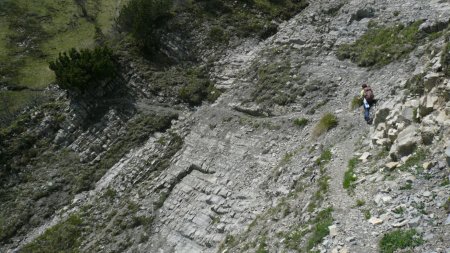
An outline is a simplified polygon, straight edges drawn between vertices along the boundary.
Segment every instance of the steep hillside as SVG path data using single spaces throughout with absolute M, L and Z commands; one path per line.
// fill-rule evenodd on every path
M 103 98 L 78 101 L 54 85 L 47 89 L 57 95 L 54 102 L 27 109 L 12 124 L 1 131 L 0 251 L 11 252 L 388 252 L 450 252 L 450 87 L 449 38 L 450 4 L 443 1 L 319 1 L 307 3 L 300 1 L 254 1 L 241 2 L 213 1 L 223 7 L 211 13 L 207 1 L 180 2 L 172 12 L 175 18 L 164 24 L 162 41 L 166 42 L 156 54 L 144 55 L 131 37 L 111 36 L 120 69 L 117 79 L 105 85 Z M 375 117 L 372 125 L 366 124 L 356 99 L 364 82 L 372 86 L 378 101 L 373 110 Z

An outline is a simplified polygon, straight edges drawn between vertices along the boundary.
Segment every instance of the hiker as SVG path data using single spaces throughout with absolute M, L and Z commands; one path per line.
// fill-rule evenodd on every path
M 374 94 L 371 88 L 371 87 L 366 84 L 363 84 L 362 86 L 361 95 L 362 100 L 363 98 L 364 113 L 364 117 L 365 121 L 369 124 L 371 124 L 371 120 L 369 115 L 370 107 L 374 104 L 375 100 L 374 98 Z

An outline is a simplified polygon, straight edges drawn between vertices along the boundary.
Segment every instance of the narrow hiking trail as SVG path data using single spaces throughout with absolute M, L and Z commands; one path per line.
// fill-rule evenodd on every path
M 364 218 L 364 214 L 357 208 L 355 208 L 359 196 L 365 193 L 353 194 L 351 196 L 343 186 L 344 175 L 348 168 L 348 161 L 358 156 L 362 151 L 358 149 L 362 138 L 368 134 L 368 131 L 371 126 L 365 124 L 362 119 L 359 110 L 356 112 L 349 112 L 342 115 L 344 121 L 348 121 L 353 123 L 352 131 L 346 136 L 341 137 L 342 141 L 338 142 L 333 148 L 333 159 L 327 168 L 328 176 L 330 177 L 329 184 L 329 197 L 328 202 L 333 208 L 334 225 L 337 227 L 334 231 L 330 231 L 333 238 L 334 252 L 377 252 L 377 246 L 373 236 L 371 233 L 368 221 Z

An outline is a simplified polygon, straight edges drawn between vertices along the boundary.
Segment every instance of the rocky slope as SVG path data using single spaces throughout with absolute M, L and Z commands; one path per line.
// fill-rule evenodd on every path
M 71 241 L 82 252 L 375 252 L 385 250 L 387 239 L 397 240 L 390 232 L 399 231 L 415 233 L 409 246 L 413 252 L 450 252 L 450 186 L 449 182 L 450 150 L 450 83 L 442 60 L 450 15 L 450 4 L 442 1 L 354 1 L 317 1 L 290 20 L 280 24 L 277 33 L 263 41 L 249 40 L 224 52 L 212 64 L 210 74 L 216 86 L 224 90 L 216 102 L 189 109 L 184 106 L 163 107 L 153 100 L 146 89 L 148 80 L 139 67 L 126 71 L 123 78 L 127 88 L 117 94 L 117 101 L 103 111 L 104 115 L 99 121 L 84 127 L 79 127 L 76 118 L 62 119 L 52 142 L 57 153 L 62 145 L 74 153 L 73 166 L 80 160 L 107 172 L 93 181 L 85 179 L 96 175 L 87 174 L 82 180 L 70 175 L 63 182 L 53 182 L 51 171 L 39 178 L 45 182 L 42 190 L 49 193 L 35 198 L 35 209 L 46 214 L 33 223 L 22 227 L 17 236 L 0 247 L 3 252 L 38 251 L 40 243 L 57 235 L 59 231 L 72 231 L 62 240 Z M 340 45 L 355 42 L 370 30 L 372 21 L 386 28 L 400 23 L 407 26 L 418 20 L 425 20 L 418 29 L 426 35 L 417 44 L 408 46 L 408 52 L 386 65 L 362 68 L 350 60 L 339 60 L 336 55 Z M 350 110 L 350 104 L 362 83 L 370 83 L 379 99 L 373 126 L 365 124 L 360 109 Z M 319 135 L 315 129 L 326 112 L 337 116 L 338 125 Z M 105 161 L 115 144 L 127 148 L 120 160 Z M 55 119 L 50 115 L 35 116 L 45 130 Z M 40 210 L 39 202 L 51 201 L 55 206 L 54 210 Z M 70 166 L 61 162 L 47 161 L 42 167 Z M 137 129 L 138 137 L 123 137 L 127 129 Z M 81 184 L 78 189 L 63 186 L 73 179 Z M 58 194 L 66 194 L 68 200 L 57 204 Z M 295 124 L 295 119 L 307 118 L 306 124 Z M 152 121 L 139 120 L 149 114 Z M 167 123 L 155 126 L 154 121 Z M 344 178 L 351 183 L 343 186 Z M 89 188 L 82 184 L 95 184 Z

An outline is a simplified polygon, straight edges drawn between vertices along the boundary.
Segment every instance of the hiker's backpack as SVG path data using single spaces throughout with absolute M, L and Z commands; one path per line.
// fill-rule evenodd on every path
M 366 101 L 370 103 L 373 102 L 374 98 L 374 94 L 371 88 L 370 87 L 366 87 L 365 89 L 364 87 L 364 97 L 366 100 Z

